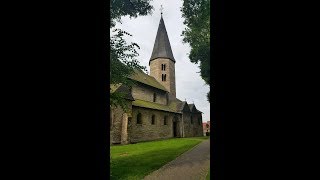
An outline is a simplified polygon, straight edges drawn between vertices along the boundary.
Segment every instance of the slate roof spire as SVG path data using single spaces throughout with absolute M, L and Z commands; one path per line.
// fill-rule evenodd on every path
M 160 20 L 158 29 L 154 45 L 153 50 L 149 63 L 150 65 L 150 61 L 151 61 L 157 58 L 167 58 L 175 62 L 171 47 L 167 33 L 162 15 L 162 11 L 161 14 L 161 18 Z

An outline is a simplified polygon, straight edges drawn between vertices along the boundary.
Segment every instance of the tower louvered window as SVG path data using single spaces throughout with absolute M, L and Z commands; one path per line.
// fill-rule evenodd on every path
M 162 74 L 162 81 L 166 81 L 166 74 Z
M 161 70 L 164 71 L 165 71 L 166 67 L 166 64 L 161 64 Z
M 166 74 L 163 74 L 163 81 L 166 81 Z

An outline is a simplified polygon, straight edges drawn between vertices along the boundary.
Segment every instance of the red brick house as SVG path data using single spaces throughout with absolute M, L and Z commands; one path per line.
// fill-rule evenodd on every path
M 203 127 L 203 132 L 204 136 L 206 136 L 206 132 L 210 132 L 210 121 L 207 121 L 207 123 L 202 123 Z

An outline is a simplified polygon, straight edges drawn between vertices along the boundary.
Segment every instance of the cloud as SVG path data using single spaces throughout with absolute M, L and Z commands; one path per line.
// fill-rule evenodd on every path
M 176 90 L 177 98 L 184 101 L 186 99 L 188 103 L 195 103 L 197 109 L 203 112 L 203 121 L 205 122 L 210 120 L 210 105 L 207 100 L 206 96 L 209 91 L 209 86 L 204 84 L 206 83 L 201 78 L 199 72 L 199 65 L 191 63 L 188 57 L 188 53 L 190 52 L 190 46 L 181 42 L 183 38 L 181 35 L 185 27 L 180 9 L 182 5 L 183 1 L 162 0 L 164 1 L 152 1 L 151 3 L 155 9 L 152 15 L 144 16 L 140 16 L 134 19 L 127 17 L 122 17 L 122 24 L 117 23 L 116 27 L 126 31 L 133 35 L 132 37 L 128 36 L 125 39 L 129 42 L 135 42 L 142 48 L 138 51 L 140 64 L 147 67 L 150 73 L 149 63 L 160 19 L 160 5 L 163 4 L 163 17 L 174 56 L 176 60 L 175 69 L 176 67 Z

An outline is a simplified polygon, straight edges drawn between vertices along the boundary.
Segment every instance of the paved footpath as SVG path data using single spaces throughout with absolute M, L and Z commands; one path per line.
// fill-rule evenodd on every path
M 205 140 L 192 149 L 179 156 L 179 157 L 160 168 L 144 178 L 146 180 L 204 180 L 208 172 L 210 163 L 210 140 Z

